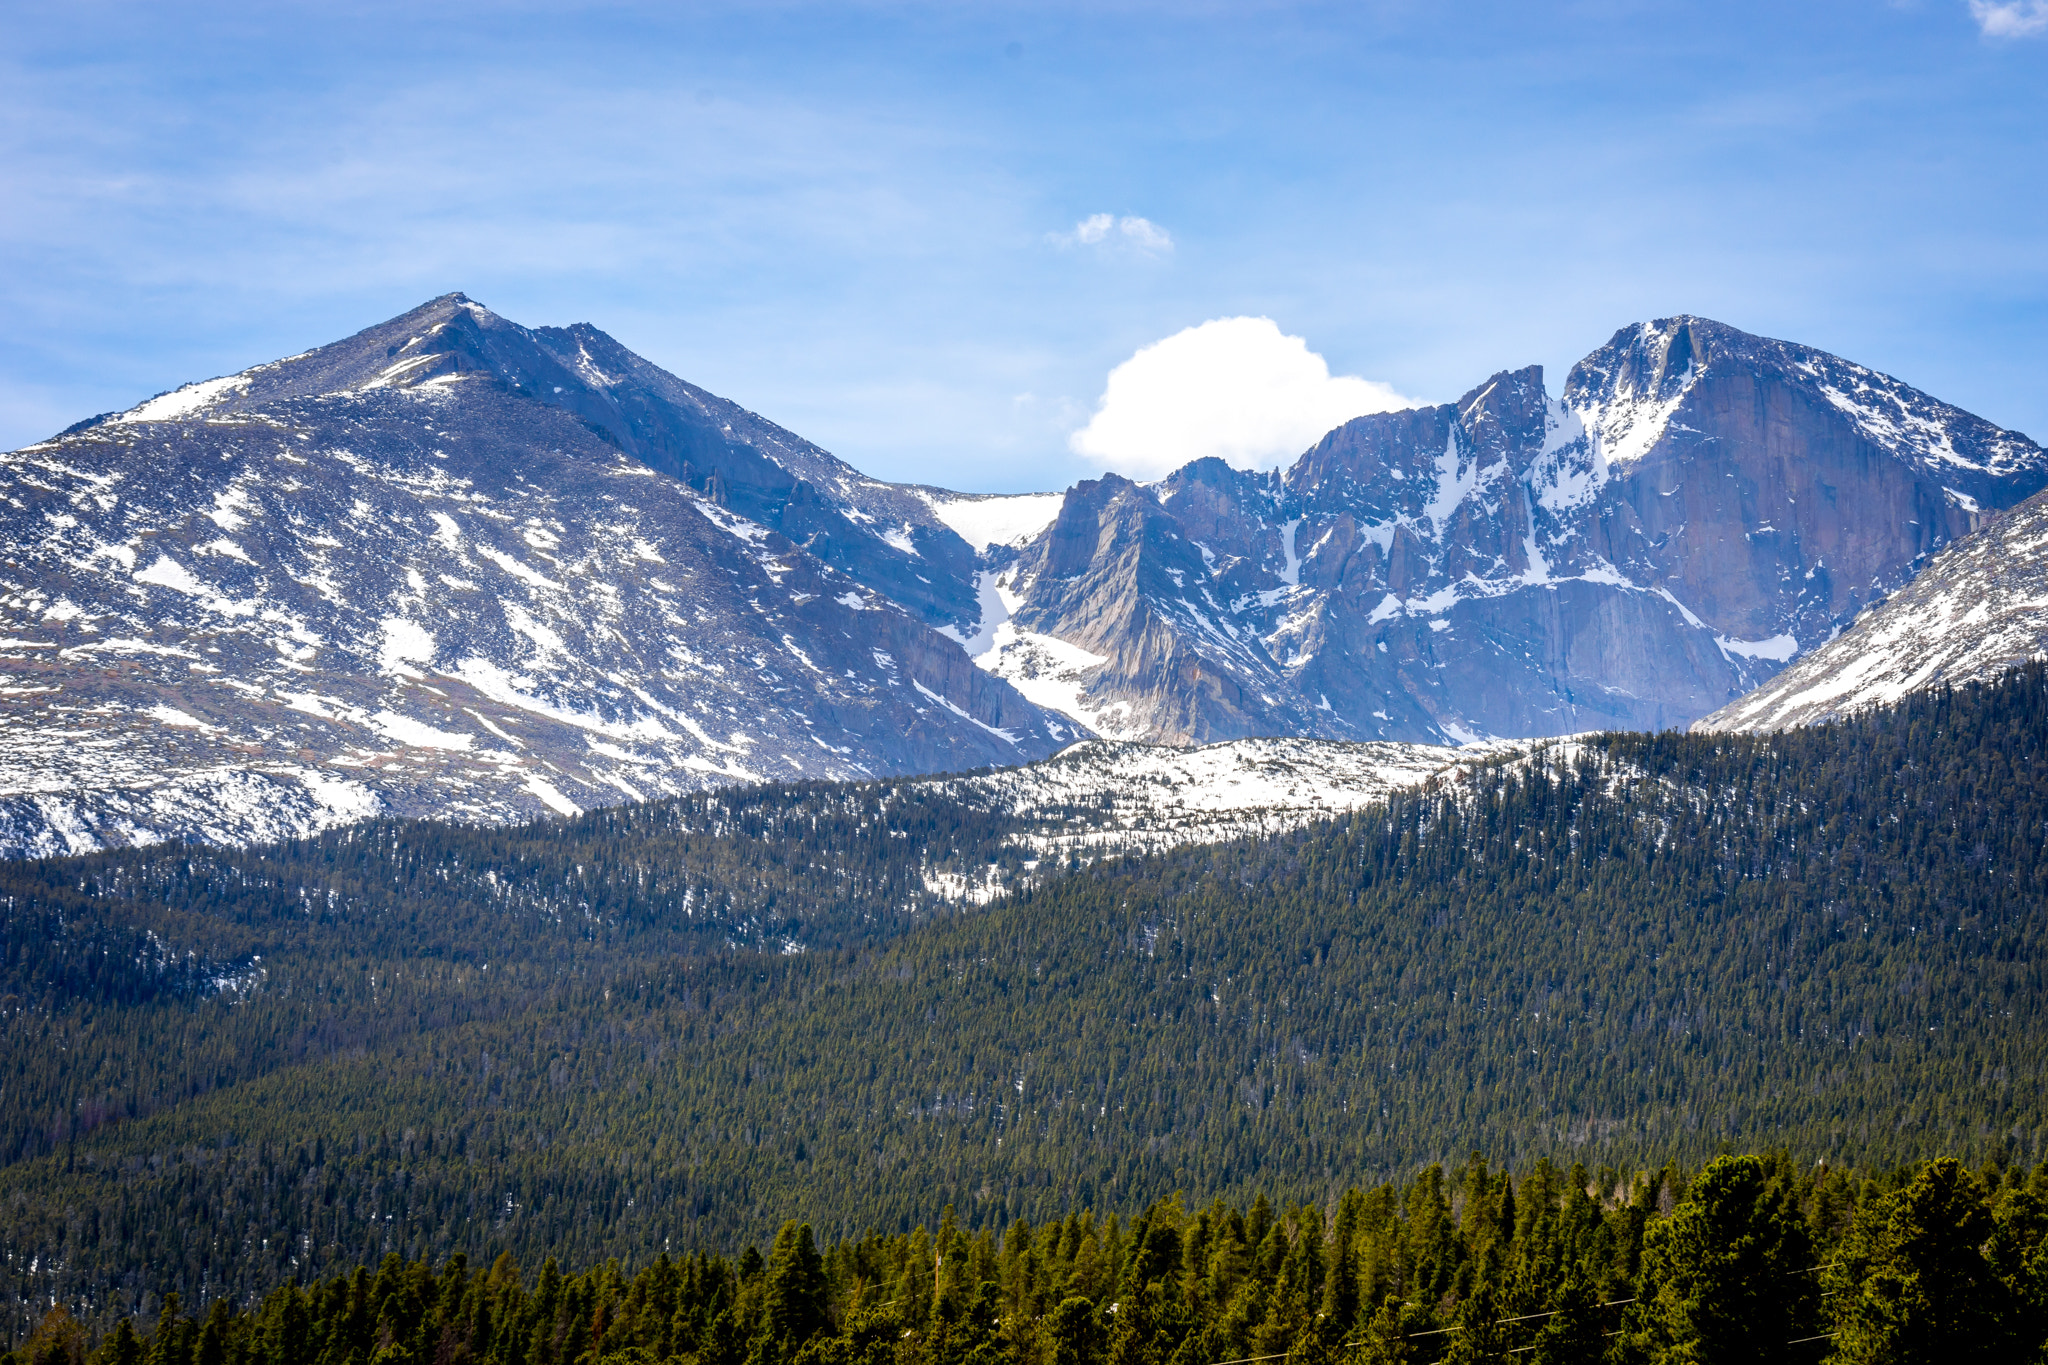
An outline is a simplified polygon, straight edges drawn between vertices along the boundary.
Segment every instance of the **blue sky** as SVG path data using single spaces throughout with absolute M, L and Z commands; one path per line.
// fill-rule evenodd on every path
M 10 5 L 0 35 L 0 449 L 159 391 L 332 340 L 453 288 L 529 325 L 589 320 L 675 373 L 760 411 L 875 474 L 989 492 L 1058 487 L 1099 467 L 1070 447 L 1116 366 L 1142 347 L 1214 318 L 1268 317 L 1344 374 L 1431 402 L 1452 399 L 1498 369 L 1542 362 L 1555 392 L 1568 365 L 1630 321 L 1688 311 L 1845 354 L 2045 441 L 2048 437 L 2048 1 L 1493 4 L 527 5 L 427 5 Z

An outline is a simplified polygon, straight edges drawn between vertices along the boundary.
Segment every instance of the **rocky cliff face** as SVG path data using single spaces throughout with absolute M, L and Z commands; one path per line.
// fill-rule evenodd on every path
M 1989 680 L 2009 669 L 2048 656 L 2048 494 L 2038 495 L 1937 555 L 1902 589 L 1858 620 L 1851 629 L 1803 656 L 1756 691 L 1696 722 L 1694 729 L 1767 731 L 1823 723 L 1869 707 L 1890 704 L 1919 689 Z
M 2035 445 L 1889 378 L 1821 352 L 1684 316 L 1626 329 L 1574 368 L 1556 400 L 1535 368 L 1498 374 L 1454 404 L 1361 418 L 1337 429 L 1277 478 L 1201 461 L 1148 488 L 1109 476 L 1071 489 L 1056 520 L 1013 557 L 990 556 L 983 597 L 1004 620 L 975 639 L 980 663 L 1105 735 L 1186 742 L 1270 733 L 1433 742 L 1684 725 L 1743 694 L 1897 588 L 1942 547 L 2048 483 L 2048 457 Z
M 0 459 L 0 852 L 51 852 L 164 837 L 243 839 L 297 833 L 378 812 L 498 819 L 657 795 L 721 781 L 958 770 L 1049 755 L 1075 732 L 970 662 L 941 626 L 975 614 L 973 550 L 934 516 L 929 498 L 867 479 L 789 433 L 657 370 L 592 328 L 526 330 L 455 294 L 331 347 L 176 391 Z

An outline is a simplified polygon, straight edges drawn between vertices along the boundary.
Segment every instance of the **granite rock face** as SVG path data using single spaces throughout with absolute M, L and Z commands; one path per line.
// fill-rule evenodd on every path
M 0 458 L 0 853 L 21 855 L 177 837 L 229 840 L 280 837 L 382 812 L 495 821 L 756 778 L 847 778 L 1025 762 L 1055 752 L 1075 731 L 972 663 L 942 626 L 975 615 L 974 553 L 915 491 L 875 483 L 772 424 L 668 376 L 589 327 L 529 331 L 453 294 L 333 346 L 162 396 Z
M 1906 586 L 1858 620 L 1851 629 L 1806 654 L 1757 690 L 1695 723 L 1693 729 L 1705 731 L 1769 731 L 1825 723 L 1870 707 L 1891 704 L 1920 689 L 1987 681 L 2008 670 L 2048 656 L 2048 492 L 2036 496 L 1938 554 Z
M 985 554 L 983 600 L 1002 620 L 975 638 L 978 662 L 1106 736 L 1186 743 L 1274 733 L 1427 742 L 1683 726 L 1743 695 L 1905 583 L 1941 548 L 2048 484 L 2048 457 L 2035 445 L 1888 377 L 1813 349 L 1753 336 L 1702 318 L 1679 317 L 1627 328 L 1574 368 L 1555 399 L 1537 367 L 1497 374 L 1452 405 L 1361 417 L 1332 432 L 1281 474 L 1245 473 L 1205 460 L 1145 487 L 1111 476 L 1075 486 L 1053 523 L 1017 551 Z

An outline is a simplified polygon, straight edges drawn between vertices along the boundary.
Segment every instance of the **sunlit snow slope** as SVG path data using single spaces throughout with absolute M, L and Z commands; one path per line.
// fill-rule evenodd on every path
M 1186 748 L 1115 741 L 1085 741 L 1044 762 L 926 784 L 975 805 L 997 808 L 1020 822 L 1014 844 L 1035 860 L 1120 855 L 1283 832 L 1362 808 L 1477 764 L 1523 758 L 1546 742 L 1497 742 L 1460 747 L 1391 743 L 1352 743 L 1301 738 L 1263 738 Z M 929 880 L 931 890 L 982 902 L 1011 888 L 1003 868 L 993 864 L 982 871 L 936 871 Z

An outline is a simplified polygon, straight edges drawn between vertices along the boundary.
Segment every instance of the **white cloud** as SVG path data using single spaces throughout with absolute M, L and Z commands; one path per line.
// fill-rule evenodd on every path
M 1077 244 L 1096 244 L 1102 242 L 1114 228 L 1115 216 L 1107 213 L 1098 213 L 1081 220 L 1065 238 Z
M 2048 0 L 1970 0 L 1970 10 L 1985 37 L 2010 38 L 2034 36 L 2048 31 Z
M 1171 236 L 1164 228 L 1142 217 L 1126 216 L 1120 220 L 1118 227 L 1120 232 L 1125 239 L 1145 250 L 1162 253 L 1171 251 L 1175 245 Z
M 1060 246 L 1130 247 L 1149 255 L 1166 255 L 1174 249 L 1174 240 L 1165 228 L 1143 217 L 1096 213 L 1082 219 L 1069 232 L 1049 234 L 1049 239 Z
M 1261 316 L 1211 320 L 1145 347 L 1111 371 L 1094 417 L 1068 439 L 1072 450 L 1130 477 L 1154 478 L 1197 458 L 1215 455 L 1240 468 L 1268 467 L 1299 454 L 1334 427 L 1363 414 L 1420 405 L 1384 384 L 1353 376 L 1332 376 L 1323 357 L 1309 350 L 1303 338 L 1285 335 L 1274 322 Z

